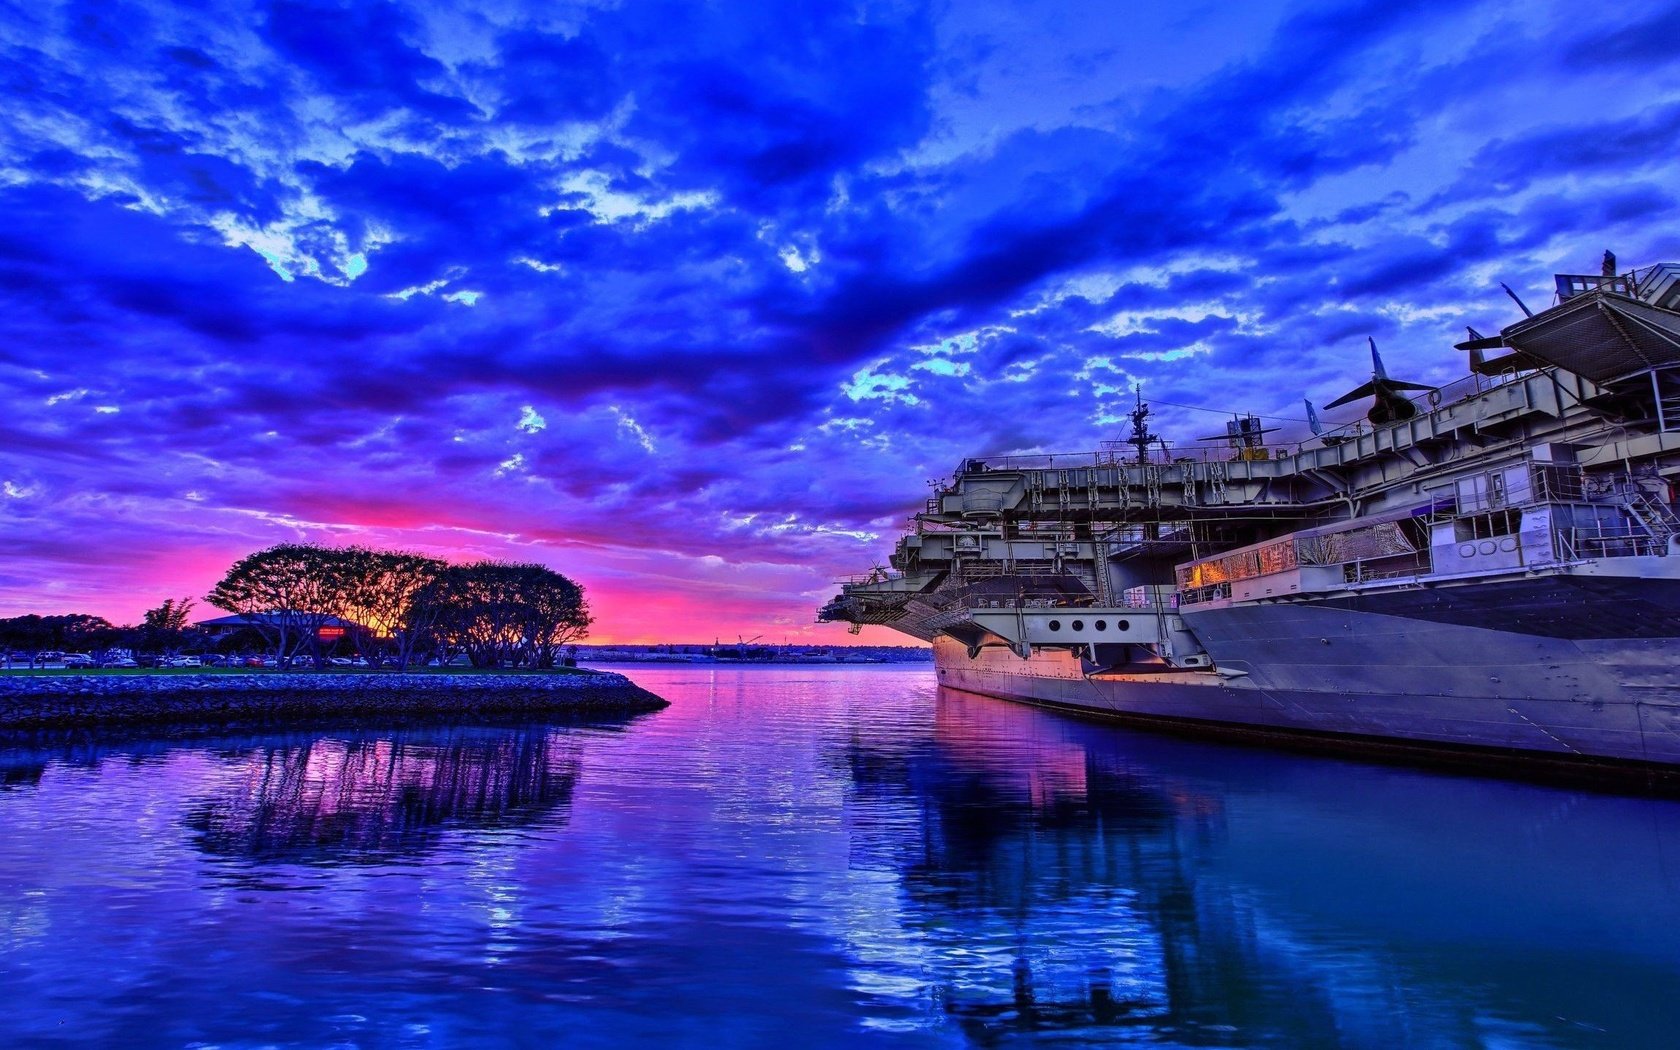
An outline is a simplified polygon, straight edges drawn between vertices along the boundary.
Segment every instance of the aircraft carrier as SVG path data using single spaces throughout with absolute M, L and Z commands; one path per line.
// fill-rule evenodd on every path
M 1366 419 L 1329 431 L 1308 402 L 1312 438 L 1278 445 L 1257 416 L 1234 416 L 1216 447 L 1172 448 L 1149 432 L 1148 407 L 1139 397 L 1130 437 L 1089 453 L 968 459 L 933 494 L 884 567 L 846 582 L 818 619 L 887 626 L 933 644 L 939 683 L 961 690 L 1181 730 L 1587 775 L 1680 783 L 1680 539 L 1673 481 L 1680 470 L 1680 263 L 1618 272 L 1608 252 L 1600 273 L 1557 275 L 1555 303 L 1523 317 L 1491 337 L 1469 330 L 1467 377 L 1440 389 L 1390 378 L 1373 341 L 1371 381 L 1325 407 L 1370 399 Z

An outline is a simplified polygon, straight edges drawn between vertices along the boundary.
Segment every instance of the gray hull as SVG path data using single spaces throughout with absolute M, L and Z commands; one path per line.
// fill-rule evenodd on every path
M 1680 640 L 1541 637 L 1338 609 L 1227 608 L 1195 617 L 1194 628 L 1217 654 L 1219 671 L 1088 672 L 1087 665 L 1067 650 L 1039 650 L 1026 660 L 1003 648 L 987 648 L 971 659 L 965 646 L 943 637 L 934 643 L 940 684 L 965 691 L 1174 728 L 1305 742 L 1334 749 L 1440 753 L 1493 762 L 1591 770 L 1609 766 L 1672 778 L 1680 758 Z

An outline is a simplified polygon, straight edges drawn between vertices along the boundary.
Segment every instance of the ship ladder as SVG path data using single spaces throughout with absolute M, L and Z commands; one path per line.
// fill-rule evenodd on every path
M 1671 540 L 1680 530 L 1680 517 L 1668 506 L 1648 493 L 1636 490 L 1627 497 L 1626 506 L 1635 518 L 1643 524 L 1661 548 L 1660 553 L 1666 554 Z
M 1158 584 L 1147 592 L 1153 605 L 1157 624 L 1158 641 L 1155 647 L 1158 655 L 1167 661 L 1169 665 L 1173 664 L 1174 655 L 1168 629 L 1167 610 L 1161 599 L 1162 595 Z

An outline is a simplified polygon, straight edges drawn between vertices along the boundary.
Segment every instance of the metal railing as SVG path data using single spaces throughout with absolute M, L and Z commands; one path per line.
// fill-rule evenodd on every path
M 1227 583 L 1217 583 L 1200 587 L 1182 590 L 1177 594 L 1180 606 L 1187 606 L 1231 597 L 1231 585 Z
M 1561 303 L 1582 294 L 1593 291 L 1607 291 L 1631 297 L 1634 295 L 1634 283 L 1632 275 L 1574 274 L 1555 274 L 1555 282 L 1557 301 Z
M 1600 558 L 1644 556 L 1666 556 L 1670 550 L 1668 541 L 1631 528 L 1605 528 L 1601 523 L 1595 527 L 1568 527 L 1555 530 L 1555 555 L 1563 562 L 1575 562 Z
M 1077 607 L 1081 608 L 1100 606 L 1097 595 L 1060 592 L 1035 591 L 1016 595 L 963 595 L 942 608 L 985 609 L 1043 609 Z M 1158 607 L 1153 604 L 1136 605 L 1128 603 L 1123 603 L 1115 608 L 1135 608 L 1145 612 Z M 1163 585 L 1161 597 L 1171 598 L 1174 594 L 1170 587 Z
M 864 584 L 882 583 L 895 581 L 903 578 L 903 573 L 885 571 L 881 569 L 876 569 L 869 572 L 846 574 L 835 578 L 834 582 L 839 585 Z
M 1371 431 L 1405 428 L 1408 420 L 1378 425 L 1360 418 L 1293 441 L 1272 442 L 1241 449 L 1224 442 L 1174 445 L 1163 440 L 1151 445 L 1142 460 L 1146 465 L 1161 466 L 1184 463 L 1224 463 L 1243 458 L 1273 460 L 1300 455 L 1304 450 L 1354 440 Z M 975 457 L 963 461 L 956 472 L 957 476 L 1002 471 L 1137 465 L 1137 450 L 1123 441 L 1107 441 L 1100 450 Z M 1462 377 L 1411 398 L 1419 416 L 1466 401 L 1515 381 L 1522 370 L 1512 370 L 1493 376 L 1472 375 Z M 937 499 L 928 501 L 930 513 L 934 512 Z M 1289 422 L 1306 422 L 1290 418 Z
M 1373 564 L 1362 560 L 1357 560 L 1342 564 L 1344 583 L 1364 583 L 1405 579 L 1414 579 L 1431 574 L 1434 570 L 1432 560 L 1426 552 L 1420 552 L 1423 556 L 1418 561 L 1408 565 L 1400 566 L 1376 567 L 1381 562 Z

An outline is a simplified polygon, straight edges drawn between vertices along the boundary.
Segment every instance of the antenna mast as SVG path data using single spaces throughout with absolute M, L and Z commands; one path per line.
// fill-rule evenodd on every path
M 1132 426 L 1132 433 L 1126 442 L 1137 449 L 1135 463 L 1141 466 L 1147 462 L 1148 447 L 1158 439 L 1148 431 L 1147 420 L 1150 408 L 1141 398 L 1141 384 L 1134 384 L 1136 399 L 1136 406 L 1130 415 Z

